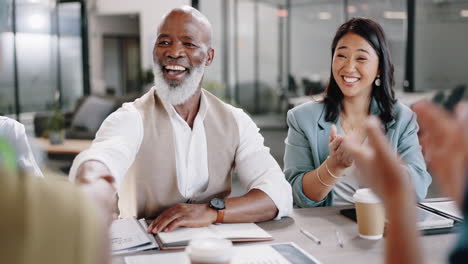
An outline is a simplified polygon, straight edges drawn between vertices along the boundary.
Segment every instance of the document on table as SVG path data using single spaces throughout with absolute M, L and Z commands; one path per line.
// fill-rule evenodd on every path
M 231 264 L 267 264 L 271 263 L 278 264 L 321 264 L 318 260 L 304 251 L 295 244 L 291 242 L 287 243 L 283 243 L 267 245 L 244 246 L 234 247 L 234 255 Z M 190 261 L 185 252 L 175 252 L 175 253 L 131 256 L 125 258 L 126 264 L 166 263 L 190 264 Z
M 461 221 L 463 220 L 463 216 L 461 212 L 454 201 L 438 201 L 434 202 L 423 202 L 419 203 L 424 207 L 422 208 L 431 209 L 437 213 L 448 216 L 451 216 L 455 218 L 455 220 Z
M 132 252 L 145 250 L 148 249 L 157 248 L 157 245 L 153 235 L 147 233 L 146 231 L 147 225 L 144 219 L 140 219 L 138 222 L 133 216 L 132 218 L 128 218 L 115 220 L 112 224 L 111 228 L 111 232 L 112 254 L 115 255 L 123 254 Z
M 420 207 L 416 207 L 417 215 L 417 225 L 419 230 L 423 230 L 439 228 L 444 228 L 453 227 L 454 223 L 454 220 L 450 219 L 438 214 L 431 212 L 433 211 L 426 210 Z
M 181 248 L 187 246 L 190 240 L 200 238 L 211 238 L 211 237 L 228 239 L 234 242 L 257 241 L 273 240 L 272 236 L 254 223 L 234 223 L 230 224 L 224 223 L 222 224 L 215 224 L 204 227 L 193 228 L 185 227 L 181 227 L 169 232 L 161 232 L 156 235 L 161 249 Z

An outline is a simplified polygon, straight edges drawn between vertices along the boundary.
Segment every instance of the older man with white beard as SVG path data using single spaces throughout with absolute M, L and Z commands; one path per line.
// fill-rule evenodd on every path
M 124 105 L 104 121 L 91 147 L 76 158 L 70 172 L 70 179 L 94 188 L 96 198 L 112 195 L 118 190 L 120 215 L 124 217 L 133 216 L 155 219 L 149 227 L 148 232 L 170 231 L 180 226 L 196 227 L 223 222 L 257 222 L 280 218 L 289 214 L 292 208 L 292 196 L 291 189 L 277 163 L 263 144 L 263 138 L 254 122 L 241 110 L 224 103 L 201 87 L 205 67 L 210 65 L 214 57 L 214 51 L 211 46 L 211 26 L 208 20 L 198 11 L 190 7 L 181 7 L 173 10 L 166 15 L 158 29 L 158 36 L 153 50 L 155 85 L 150 91 L 135 101 Z M 229 197 L 232 185 L 231 173 L 236 170 L 240 183 L 249 190 L 245 195 L 238 197 Z M 113 207 L 108 203 L 107 208 Z

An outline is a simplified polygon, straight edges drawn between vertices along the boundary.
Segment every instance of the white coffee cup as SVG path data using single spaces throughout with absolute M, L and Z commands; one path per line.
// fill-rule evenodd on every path
M 358 230 L 360 238 L 375 240 L 381 239 L 383 237 L 385 222 L 385 214 L 383 204 L 381 200 L 373 193 L 371 189 L 366 188 L 357 190 L 353 196 L 356 208 L 356 212 L 358 225 Z
M 205 238 L 203 239 L 197 239 L 191 240 L 187 248 L 186 247 L 186 252 L 189 257 L 191 264 L 229 264 L 231 261 L 233 253 L 233 246 L 231 241 L 225 239 L 215 238 Z

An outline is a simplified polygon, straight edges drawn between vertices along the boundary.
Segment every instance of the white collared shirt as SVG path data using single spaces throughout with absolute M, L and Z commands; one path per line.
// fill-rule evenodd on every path
M 25 130 L 24 125 L 14 120 L 7 117 L 0 116 L 0 137 L 5 138 L 12 146 L 15 150 L 16 154 L 17 164 L 20 169 L 27 173 L 37 177 L 43 177 L 43 175 L 37 164 L 30 146 Z
M 168 110 L 174 134 L 174 144 L 176 148 L 176 167 L 178 178 L 177 177 L 179 191 L 185 198 L 190 199 L 197 193 L 202 192 L 208 186 L 208 164 L 207 155 L 200 155 L 200 153 L 207 153 L 207 145 L 205 133 L 205 129 L 203 121 L 206 114 L 206 98 L 202 96 L 199 111 L 196 116 L 193 125 L 193 130 L 187 123 L 176 111 L 174 107 L 170 105 Z
M 260 133 L 259 129 L 249 116 L 241 109 L 225 104 L 231 110 L 239 128 L 240 143 L 235 156 L 236 171 L 241 184 L 246 190 L 257 189 L 261 190 L 273 200 L 279 211 L 276 219 L 289 215 L 292 210 L 292 193 L 291 188 L 278 164 L 271 155 L 268 148 L 263 145 L 264 140 Z M 109 116 L 101 126 L 91 147 L 77 156 L 70 171 L 70 179 L 75 180 L 77 170 L 82 163 L 89 160 L 96 160 L 105 164 L 109 169 L 116 182 L 118 189 L 124 176 L 134 160 L 144 136 L 143 122 L 140 114 L 132 103 L 126 103 L 118 110 Z M 209 108 L 205 97 L 202 92 L 199 111 L 194 121 L 193 129 L 184 121 L 172 106 L 168 109 L 170 120 L 174 133 L 177 179 L 179 191 L 185 198 L 190 199 L 207 186 L 208 182 L 208 168 L 206 135 L 203 123 L 206 113 Z M 268 154 L 266 159 L 259 161 L 252 158 L 260 154 Z

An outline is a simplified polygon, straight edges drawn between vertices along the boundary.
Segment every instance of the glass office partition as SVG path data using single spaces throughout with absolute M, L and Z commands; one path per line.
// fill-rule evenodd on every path
M 289 79 L 289 90 L 292 96 L 298 96 L 306 94 L 315 94 L 323 90 L 327 83 L 330 75 L 331 55 L 330 46 L 335 33 L 338 27 L 345 19 L 344 3 L 340 0 L 324 0 L 320 1 L 308 0 L 292 1 L 291 12 L 291 65 Z
M 468 45 L 468 1 L 445 1 L 417 0 L 415 6 L 415 13 L 414 66 L 414 87 L 415 91 L 423 91 L 447 89 L 452 89 L 458 86 L 468 86 L 468 77 L 467 73 L 468 55 L 467 49 Z
M 237 104 L 250 113 L 264 113 L 276 111 L 281 88 L 279 83 L 280 77 L 279 67 L 281 52 L 279 43 L 282 39 L 280 27 L 282 13 L 278 13 L 278 9 L 284 9 L 286 1 L 232 0 L 224 1 L 207 0 L 199 2 L 199 8 L 209 19 L 213 28 L 213 46 L 215 50 L 215 59 L 212 65 L 208 67 L 205 76 L 205 85 L 213 88 L 222 87 L 223 92 L 217 95 Z
M 18 77 L 19 99 L 21 112 L 28 112 L 43 111 L 53 109 L 58 100 L 57 79 L 57 43 L 57 37 L 52 34 L 56 25 L 54 18 L 54 13 L 55 5 L 49 1 L 17 1 L 16 9 L 17 13 L 16 22 L 17 26 L 16 43 L 18 71 L 17 70 Z
M 57 8 L 58 12 L 59 26 L 58 38 L 59 50 L 59 59 L 58 63 L 59 67 L 59 76 L 62 105 L 62 110 L 67 111 L 71 111 L 74 109 L 77 99 L 83 95 L 83 72 L 81 24 L 81 16 L 80 12 L 81 6 L 79 2 L 73 2 L 69 3 L 60 3 Z
M 212 46 L 215 51 L 215 57 L 213 63 L 206 69 L 205 78 L 204 82 L 215 82 L 220 83 L 223 81 L 222 78 L 223 52 L 225 52 L 222 47 L 223 27 L 223 23 L 225 23 L 222 16 L 222 1 L 216 0 L 205 0 L 200 3 L 200 9 L 210 21 L 212 26 L 213 35 L 212 36 Z
M 4 1 L 0 1 L 0 115 L 7 115 L 14 114 L 16 107 L 15 103 L 14 86 L 14 50 L 13 27 L 12 15 L 13 9 L 13 0 L 6 0 Z
M 68 1 L 64 2 L 47 0 L 7 0 L 0 2 L 0 114 L 9 115 L 19 113 L 22 121 L 30 122 L 34 112 L 50 111 L 58 107 L 65 111 L 69 111 L 73 109 L 77 99 L 83 95 L 83 57 L 82 50 L 82 4 L 78 1 Z
M 237 89 L 239 104 L 247 111 L 251 113 L 255 112 L 255 82 L 256 78 L 255 65 L 255 45 L 255 15 L 257 2 L 251 1 L 238 1 L 238 8 L 237 15 L 238 13 L 237 38 L 237 55 L 238 65 L 236 66 L 238 70 L 238 82 Z
M 273 4 L 266 2 L 259 2 L 256 16 L 258 21 L 258 30 L 256 34 L 256 46 L 257 60 L 256 64 L 258 77 L 257 85 L 254 99 L 257 103 L 258 107 L 255 109 L 257 113 L 269 113 L 277 111 L 280 103 L 279 96 L 281 95 L 282 67 L 278 67 L 282 62 L 284 55 L 281 50 L 284 46 L 285 32 L 284 28 L 286 16 L 286 1 L 280 0 Z
M 403 89 L 405 68 L 406 45 L 407 41 L 407 13 L 406 0 L 395 0 L 391 1 L 381 0 L 372 1 L 364 0 L 349 0 L 347 9 L 349 17 L 365 17 L 372 18 L 380 24 L 384 30 L 386 35 L 393 63 L 395 67 L 395 89 Z
M 468 53 L 464 51 L 468 45 L 468 35 L 464 34 L 468 26 L 468 0 L 447 1 L 419 0 L 415 1 L 401 0 L 254 0 L 200 0 L 201 12 L 206 13 L 214 26 L 216 46 L 224 41 L 223 29 L 220 25 L 227 22 L 233 25 L 234 30 L 228 35 L 230 46 L 229 52 L 235 51 L 233 66 L 228 60 L 229 72 L 234 71 L 233 85 L 235 97 L 240 106 L 252 113 L 261 114 L 284 108 L 273 100 L 291 102 L 288 98 L 319 93 L 327 84 L 330 72 L 331 54 L 330 47 L 332 39 L 339 25 L 351 17 L 367 17 L 376 20 L 383 28 L 386 34 L 395 70 L 395 90 L 430 91 L 442 89 L 451 89 L 462 86 L 468 86 L 468 76 L 465 69 L 468 62 Z M 219 59 L 224 47 L 217 54 L 218 63 L 210 71 L 210 79 L 225 81 L 221 78 L 225 62 Z M 225 19 L 223 6 L 229 8 L 228 13 L 236 19 Z

